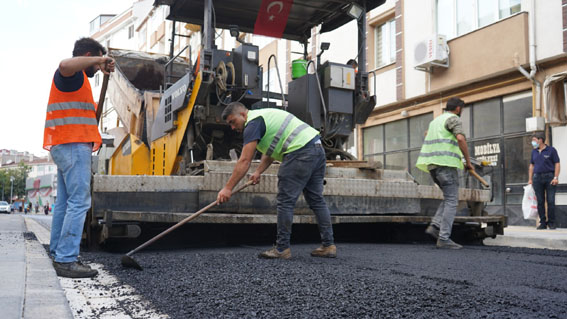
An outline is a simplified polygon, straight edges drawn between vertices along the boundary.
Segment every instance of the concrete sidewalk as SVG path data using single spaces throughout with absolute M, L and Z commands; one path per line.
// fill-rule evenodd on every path
M 498 246 L 521 247 L 546 249 L 567 250 L 567 229 L 564 228 L 552 230 L 538 230 L 534 227 L 522 226 L 509 226 L 504 229 L 504 235 L 500 235 L 493 239 L 489 238 L 484 240 L 484 244 L 490 246 Z
M 52 266 L 51 261 L 42 245 L 37 240 L 34 234 L 27 230 L 23 215 L 0 215 L 0 281 L 2 285 L 0 292 L 0 307 L 2 314 L 2 318 L 56 318 L 60 319 L 73 318 L 67 299 Z

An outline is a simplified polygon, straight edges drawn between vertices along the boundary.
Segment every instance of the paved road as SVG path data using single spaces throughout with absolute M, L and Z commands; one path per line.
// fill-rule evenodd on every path
M 516 248 L 486 247 L 468 247 L 460 251 L 439 251 L 431 245 L 375 244 L 339 244 L 339 257 L 335 259 L 318 259 L 308 256 L 313 245 L 303 244 L 292 246 L 293 259 L 288 261 L 258 259 L 255 254 L 269 247 L 228 247 L 141 252 L 135 257 L 145 269 L 141 271 L 121 268 L 119 254 L 103 253 L 83 253 L 84 259 L 103 264 L 114 275 L 137 290 L 159 310 L 173 318 L 282 318 L 381 317 L 402 318 L 567 318 L 567 252 Z
M 185 247 L 174 250 L 152 250 L 140 252 L 133 257 L 144 267 L 143 271 L 123 268 L 120 263 L 121 253 L 99 252 L 82 252 L 84 261 L 101 264 L 124 284 L 131 286 L 160 312 L 174 318 L 366 318 L 567 318 L 567 251 L 519 248 L 469 246 L 459 251 L 443 251 L 435 249 L 433 244 L 338 243 L 339 257 L 335 259 L 319 259 L 310 257 L 309 252 L 317 245 L 303 243 L 292 246 L 293 259 L 287 261 L 257 259 L 256 254 L 269 247 L 264 244 L 257 246 L 215 244 L 209 247 Z M 47 226 L 51 220 L 38 215 L 37 221 Z M 169 242 L 183 240 L 181 236 L 173 236 Z M 118 289 L 116 285 L 107 289 Z

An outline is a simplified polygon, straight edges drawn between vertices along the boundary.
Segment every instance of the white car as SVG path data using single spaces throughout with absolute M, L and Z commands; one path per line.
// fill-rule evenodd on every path
M 5 201 L 0 201 L 0 213 L 6 213 L 10 214 L 11 213 L 11 209 L 10 204 Z

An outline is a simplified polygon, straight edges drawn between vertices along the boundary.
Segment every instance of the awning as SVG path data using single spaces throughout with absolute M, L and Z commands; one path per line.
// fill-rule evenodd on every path
M 312 26 L 322 25 L 321 32 L 330 32 L 354 19 L 345 13 L 353 2 L 369 11 L 383 4 L 386 0 L 284 0 L 280 1 L 268 0 L 213 0 L 214 12 L 213 22 L 216 28 L 228 29 L 230 25 L 238 25 L 241 32 L 253 33 L 259 15 L 266 14 L 262 11 L 269 11 L 269 13 L 277 13 L 283 11 L 287 3 L 291 5 L 283 33 L 281 37 L 287 39 L 301 41 L 308 39 L 311 35 Z M 204 16 L 204 0 L 156 0 L 154 5 L 170 5 L 170 14 L 166 19 L 202 25 Z
M 565 82 L 567 78 L 567 72 L 561 72 L 550 76 L 545 79 L 543 87 L 544 97 L 544 106 L 546 122 L 552 124 L 563 124 L 567 123 L 567 113 L 566 92 L 567 88 Z

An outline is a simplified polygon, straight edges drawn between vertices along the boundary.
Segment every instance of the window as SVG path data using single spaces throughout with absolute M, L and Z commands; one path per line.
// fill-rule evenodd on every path
M 437 5 L 436 9 L 437 15 L 437 32 L 446 36 L 450 39 L 470 32 L 515 14 L 521 11 L 521 0 L 437 0 Z
M 503 123 L 504 127 L 504 133 L 517 133 L 525 131 L 525 119 L 531 117 L 532 117 L 532 97 L 531 92 L 522 94 L 503 98 L 503 113 L 504 119 Z
M 134 25 L 130 25 L 132 26 L 129 26 L 128 31 L 128 39 L 130 39 L 134 37 Z
M 385 169 L 404 170 L 409 172 L 419 184 L 431 185 L 432 181 L 428 174 L 418 170 L 415 166 L 429 123 L 433 118 L 433 113 L 427 113 L 425 114 L 363 129 L 363 155 L 365 160 L 383 162 Z
M 500 125 L 501 121 L 500 110 L 500 98 L 497 98 L 475 103 L 473 111 L 473 133 L 475 138 L 485 137 L 499 135 L 500 133 Z
M 100 80 L 98 71 L 95 75 L 94 79 L 95 83 L 95 86 L 99 86 Z
M 375 32 L 375 56 L 376 60 L 375 63 L 376 67 L 379 67 L 395 62 L 396 56 L 396 45 L 395 38 L 396 34 L 395 25 L 395 20 L 393 19 L 385 23 L 376 27 Z

